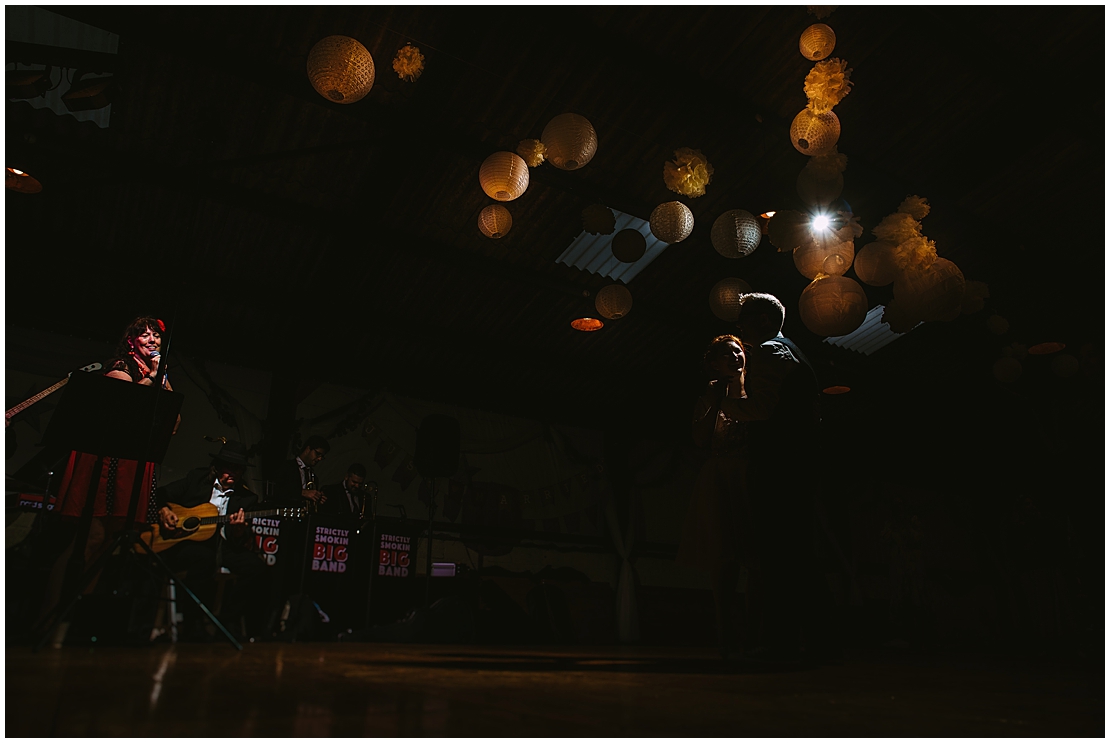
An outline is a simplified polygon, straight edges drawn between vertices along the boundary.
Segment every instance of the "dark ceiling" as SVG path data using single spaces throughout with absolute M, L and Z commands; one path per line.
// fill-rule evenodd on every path
M 754 255 L 733 261 L 716 254 L 708 237 L 714 218 L 725 210 L 802 208 L 793 183 L 807 160 L 789 142 L 788 123 L 804 106 L 803 79 L 812 65 L 798 51 L 798 34 L 816 20 L 804 7 L 257 7 L 51 6 L 50 10 L 120 35 L 119 52 L 110 64 L 121 85 L 106 130 L 15 101 L 7 102 L 7 162 L 40 177 L 43 193 L 6 195 L 7 324 L 111 341 L 130 318 L 150 311 L 173 321 L 173 350 L 304 379 L 392 389 L 416 396 L 594 426 L 624 415 L 665 417 L 687 408 L 699 385 L 698 360 L 708 338 L 729 329 L 708 310 L 708 291 L 721 277 L 737 276 L 784 299 L 791 333 L 828 373 L 856 375 L 861 391 L 893 389 L 937 374 L 983 381 L 1003 344 L 1061 340 L 1075 347 L 1103 338 L 1104 18 L 1103 7 L 841 7 L 825 20 L 837 33 L 836 55 L 853 67 L 854 90 L 836 109 L 844 130 L 838 148 L 849 157 L 844 195 L 867 232 L 911 193 L 933 204 L 923 230 L 969 279 L 988 282 L 991 293 L 985 312 L 920 327 L 869 358 L 831 348 L 797 321 L 797 298 L 808 282 L 766 239 Z M 656 204 L 680 198 L 663 185 L 662 165 L 679 146 L 701 149 L 716 170 L 704 197 L 685 200 L 697 220 L 692 237 L 669 248 L 630 283 L 633 311 L 595 334 L 576 333 L 568 323 L 593 308 L 593 294 L 610 280 L 554 262 L 582 228 L 582 208 L 597 202 L 646 219 Z M 526 194 L 509 204 L 513 230 L 496 242 L 478 233 L 477 213 L 492 201 L 479 188 L 478 169 L 485 156 L 539 135 L 550 118 L 566 111 L 586 116 L 598 132 L 597 156 L 579 172 L 536 167 Z M 369 96 L 349 106 L 330 103 L 312 89 L 305 74 L 306 55 L 316 40 L 334 33 L 356 37 L 373 53 L 378 75 Z M 427 68 L 416 83 L 401 82 L 389 65 L 406 41 L 421 47 Z M 983 321 L 996 311 L 1012 323 L 1008 337 L 989 336 Z M 890 300 L 890 288 L 865 287 L 872 306 Z M 17 57 L 10 42 L 7 62 L 51 62 Z

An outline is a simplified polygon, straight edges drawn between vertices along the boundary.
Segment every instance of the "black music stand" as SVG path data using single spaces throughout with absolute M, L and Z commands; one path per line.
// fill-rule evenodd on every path
M 242 646 L 187 585 L 177 579 L 159 555 L 143 542 L 136 527 L 136 513 L 146 463 L 162 463 L 183 401 L 182 394 L 154 387 L 128 383 L 99 375 L 81 374 L 71 376 L 44 435 L 42 444 L 95 455 L 98 461 L 85 500 L 73 556 L 75 562 L 81 559 L 93 514 L 95 497 L 106 460 L 113 458 L 133 460 L 138 463 L 124 528 L 104 548 L 92 565 L 88 566 L 68 596 L 66 592 L 47 616 L 54 615 L 32 649 L 38 650 L 52 634 L 58 624 L 66 619 L 81 598 L 84 590 L 117 548 L 138 546 L 150 555 L 157 570 L 167 579 L 175 581 L 238 650 Z M 56 502 L 55 513 L 60 513 L 65 505 L 60 497 Z

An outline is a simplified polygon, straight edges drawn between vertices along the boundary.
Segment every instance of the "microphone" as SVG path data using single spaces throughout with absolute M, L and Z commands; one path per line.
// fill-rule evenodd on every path
M 149 352 L 149 356 L 152 358 L 156 358 L 160 357 L 160 352 L 157 350 L 153 350 Z

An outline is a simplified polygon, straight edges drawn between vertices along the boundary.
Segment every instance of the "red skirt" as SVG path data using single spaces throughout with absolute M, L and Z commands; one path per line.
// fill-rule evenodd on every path
M 154 463 L 147 463 L 140 473 L 137 461 L 104 457 L 94 498 L 92 516 L 126 518 L 134 489 L 136 476 L 141 477 L 137 506 L 134 512 L 136 522 L 148 521 L 148 509 L 154 484 Z M 88 496 L 92 478 L 96 475 L 98 456 L 87 453 L 72 451 L 58 491 L 56 511 L 63 516 L 80 517 L 83 513 Z

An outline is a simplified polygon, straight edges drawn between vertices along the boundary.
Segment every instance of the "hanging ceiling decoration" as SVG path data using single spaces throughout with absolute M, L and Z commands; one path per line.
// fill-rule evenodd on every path
M 646 238 L 642 233 L 635 229 L 628 228 L 620 231 L 614 236 L 611 246 L 614 257 L 621 262 L 634 263 L 644 256 L 646 249 Z
M 519 142 L 516 152 L 526 163 L 530 167 L 538 167 L 544 162 L 546 154 L 546 148 L 541 141 L 534 139 L 526 139 Z
M 709 296 L 709 306 L 714 315 L 724 321 L 734 323 L 738 320 L 740 307 L 739 302 L 740 295 L 753 291 L 749 284 L 741 278 L 729 277 L 719 281 L 711 288 Z
M 8 167 L 6 171 L 6 177 L 5 184 L 7 190 L 22 193 L 32 194 L 41 192 L 43 188 L 41 183 L 36 179 L 20 169 Z
M 330 101 L 343 104 L 355 103 L 368 94 L 374 84 L 375 70 L 373 59 L 366 47 L 356 40 L 347 36 L 335 35 L 323 38 L 314 45 L 308 55 L 307 64 L 308 77 L 315 90 Z
M 583 230 L 589 234 L 602 235 L 612 234 L 615 229 L 616 219 L 612 210 L 600 204 L 592 204 L 584 209 L 582 213 L 583 225 Z
M 806 327 L 815 334 L 827 337 L 834 337 L 846 335 L 858 329 L 866 318 L 868 307 L 868 301 L 865 292 L 858 283 L 847 277 L 818 274 L 812 283 L 803 290 L 799 303 L 799 315 Z
M 691 210 L 679 201 L 672 201 L 658 205 L 652 212 L 649 219 L 650 229 L 653 235 L 663 242 L 672 244 L 680 242 L 688 237 L 692 232 L 694 225 L 694 219 Z
M 791 252 L 799 246 L 810 241 L 812 237 L 811 226 L 812 218 L 808 215 L 792 210 L 779 210 L 772 215 L 767 224 L 767 234 L 770 241 L 779 252 Z
M 620 319 L 628 314 L 633 304 L 632 296 L 628 288 L 620 284 L 613 284 L 600 289 L 595 298 L 595 306 L 600 315 L 608 319 Z
M 796 267 L 802 275 L 811 280 L 816 278 L 818 274 L 837 276 L 843 275 L 851 266 L 854 256 L 854 243 L 849 227 L 848 234 L 844 236 L 844 230 L 827 229 L 809 241 L 795 248 L 793 252 L 793 259 Z
M 843 174 L 847 164 L 847 156 L 837 152 L 835 145 L 830 152 L 824 155 L 814 156 L 808 159 L 805 166 L 799 174 L 796 183 L 797 192 L 804 203 L 811 207 L 826 207 L 841 196 L 844 186 Z
M 810 26 L 803 31 L 799 40 L 799 49 L 802 55 L 811 61 L 820 61 L 829 56 L 835 48 L 836 40 L 835 33 L 831 27 L 823 23 L 818 23 Z
M 584 332 L 591 332 L 599 330 L 604 327 L 604 323 L 600 319 L 589 317 L 576 318 L 571 323 L 571 328 Z
M 880 241 L 876 241 L 864 246 L 855 257 L 855 271 L 857 278 L 869 285 L 876 286 L 885 286 L 893 282 L 899 271 L 894 262 L 893 245 Z
M 664 162 L 663 179 L 668 189 L 684 196 L 695 198 L 705 194 L 705 188 L 710 181 L 713 174 L 713 168 L 699 150 L 683 147 L 675 151 L 675 160 Z
M 592 125 L 586 118 L 574 113 L 564 113 L 553 118 L 545 127 L 540 138 L 547 151 L 545 158 L 557 168 L 564 170 L 575 170 L 585 166 L 596 155 L 597 143 L 597 135 Z
M 757 249 L 762 237 L 762 227 L 758 220 L 750 213 L 740 208 L 722 213 L 714 222 L 711 232 L 711 241 L 714 248 L 720 255 L 729 258 L 739 258 L 749 255 Z
M 397 53 L 393 61 L 392 66 L 399 78 L 408 82 L 415 82 L 421 75 L 424 69 L 425 58 L 418 48 L 407 43 Z
M 519 155 L 505 151 L 490 154 L 480 166 L 479 179 L 482 189 L 489 197 L 502 202 L 514 200 L 524 194 L 529 184 L 529 173 L 527 164 Z
M 479 214 L 478 224 L 481 232 L 486 236 L 493 239 L 498 239 L 507 234 L 512 224 L 512 215 L 504 206 L 497 204 L 485 207 Z
M 830 153 L 840 137 L 840 121 L 832 110 L 851 90 L 850 72 L 846 62 L 835 57 L 817 63 L 806 77 L 804 87 L 809 103 L 794 119 L 790 128 L 791 141 L 795 148 L 803 154 L 814 156 Z

